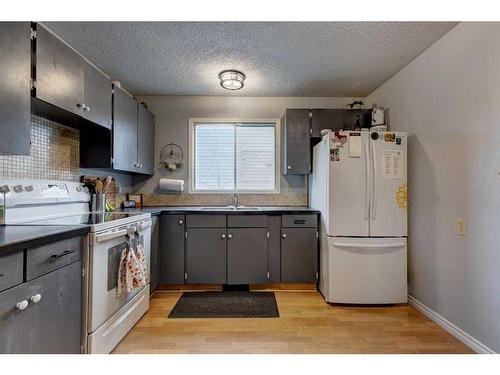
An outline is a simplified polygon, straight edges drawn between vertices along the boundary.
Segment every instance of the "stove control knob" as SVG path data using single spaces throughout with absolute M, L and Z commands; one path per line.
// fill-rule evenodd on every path
M 87 187 L 83 187 L 83 191 L 86 193 L 89 193 L 89 189 Z
M 21 193 L 23 190 L 23 186 L 21 185 L 18 185 L 14 186 L 14 191 L 17 193 Z
M 82 187 L 81 186 L 77 186 L 76 189 L 77 192 L 82 192 Z
M 24 187 L 25 191 L 30 192 L 34 190 L 34 189 L 33 185 L 28 185 Z
M 0 193 L 9 193 L 10 191 L 10 189 L 8 185 L 2 185 L 4 186 L 0 186 Z

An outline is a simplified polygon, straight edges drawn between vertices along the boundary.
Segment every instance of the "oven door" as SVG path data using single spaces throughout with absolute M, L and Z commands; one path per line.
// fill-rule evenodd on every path
M 129 293 L 123 292 L 119 298 L 117 295 L 118 275 L 119 263 L 122 252 L 126 247 L 127 239 L 127 235 L 129 228 L 136 228 L 139 240 L 143 247 L 148 270 L 148 283 L 150 272 L 150 256 L 151 224 L 151 220 L 145 220 L 138 223 L 134 223 L 100 232 L 96 232 L 92 237 L 90 251 L 90 264 L 89 313 L 88 329 L 89 333 L 95 332 L 101 326 L 114 314 L 144 288 L 136 288 Z

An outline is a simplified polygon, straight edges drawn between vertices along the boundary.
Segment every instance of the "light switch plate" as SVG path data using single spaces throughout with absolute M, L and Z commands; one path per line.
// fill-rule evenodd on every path
M 457 219 L 456 224 L 457 230 L 457 234 L 463 236 L 467 236 L 466 225 L 465 220 L 463 219 Z

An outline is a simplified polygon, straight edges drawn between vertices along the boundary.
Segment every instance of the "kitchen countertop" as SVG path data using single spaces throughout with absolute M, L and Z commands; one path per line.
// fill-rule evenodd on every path
M 36 246 L 40 245 L 40 244 L 72 236 L 80 235 L 88 233 L 89 228 L 85 226 L 42 226 L 8 225 L 0 227 L 0 254 L 5 251 L 15 249 Z
M 261 209 L 257 210 L 249 208 L 247 209 L 243 208 L 236 210 L 221 206 L 159 206 L 157 207 L 146 207 L 121 209 L 120 212 L 128 212 L 149 213 L 154 216 L 163 213 L 179 212 L 202 213 L 219 213 L 242 214 L 255 214 L 278 213 L 319 213 L 319 211 L 308 207 L 288 206 L 277 206 L 261 207 Z

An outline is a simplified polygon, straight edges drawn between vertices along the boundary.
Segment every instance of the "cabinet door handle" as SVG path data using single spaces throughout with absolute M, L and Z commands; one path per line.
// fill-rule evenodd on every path
M 226 239 L 226 234 L 223 233 L 221 236 L 222 239 Z
M 295 219 L 294 222 L 294 224 L 305 224 L 306 222 L 306 220 L 304 219 Z
M 181 225 L 184 223 L 182 219 L 180 220 L 179 220 L 178 224 Z
M 284 238 L 286 238 L 287 237 L 286 233 L 283 233 L 282 236 Z
M 57 259 L 68 255 L 77 252 L 74 250 L 67 250 L 62 253 L 60 254 L 55 254 L 50 257 L 53 259 Z
M 24 300 L 16 304 L 16 308 L 21 311 L 25 310 L 28 306 L 28 301 L 26 300 Z
M 0 272 L 0 277 L 2 277 L 6 274 Z
M 231 239 L 233 237 L 232 234 L 228 234 L 227 238 L 228 236 L 228 239 Z
M 41 294 L 37 294 L 33 296 L 30 299 L 32 302 L 36 304 L 37 303 L 41 300 L 42 296 Z

